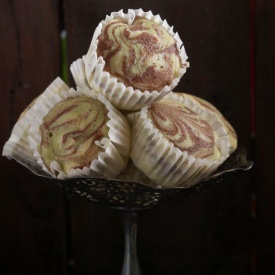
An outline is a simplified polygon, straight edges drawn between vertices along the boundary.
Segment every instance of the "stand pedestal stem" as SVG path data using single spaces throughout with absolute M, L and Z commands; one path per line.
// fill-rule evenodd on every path
M 136 244 L 137 238 L 138 219 L 139 217 L 140 212 L 138 211 L 130 211 L 124 210 L 126 211 L 121 211 L 121 215 L 123 220 L 124 226 L 125 246 L 124 255 L 124 259 L 122 271 L 122 275 L 141 275 L 140 269 L 138 261 Z

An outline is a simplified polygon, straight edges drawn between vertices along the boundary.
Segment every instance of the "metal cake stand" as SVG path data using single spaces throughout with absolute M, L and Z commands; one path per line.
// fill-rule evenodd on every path
M 119 210 L 123 219 L 125 244 L 123 266 L 121 275 L 141 275 L 138 259 L 136 245 L 138 222 L 139 217 L 142 212 L 153 207 L 166 202 L 173 198 L 179 194 L 183 197 L 200 192 L 208 187 L 217 185 L 240 172 L 249 170 L 253 165 L 252 161 L 247 160 L 245 148 L 238 148 L 215 172 L 193 187 L 157 188 L 151 187 L 143 183 L 138 182 L 112 179 L 90 178 L 74 178 L 63 180 L 56 179 L 51 177 L 40 168 L 24 161 L 17 157 L 10 157 L 27 168 L 33 173 L 40 178 L 65 189 L 69 195 L 91 202 L 107 206 L 111 208 Z

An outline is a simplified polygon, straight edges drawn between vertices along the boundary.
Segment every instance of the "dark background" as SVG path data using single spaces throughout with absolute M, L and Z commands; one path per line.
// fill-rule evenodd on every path
M 175 90 L 192 93 L 210 101 L 221 110 L 237 131 L 240 145 L 247 149 L 249 158 L 255 162 L 253 170 L 237 176 L 233 179 L 183 200 L 178 199 L 147 211 L 140 221 L 138 240 L 138 251 L 142 274 L 202 275 L 264 275 L 275 274 L 275 196 L 274 165 L 275 161 L 274 138 L 274 97 L 275 29 L 275 2 L 271 0 L 180 0 L 159 1 L 153 0 L 128 1 L 94 0 L 50 0 L 46 1 L 28 0 L 0 0 L 0 145 L 1 149 L 9 137 L 13 126 L 24 108 L 52 82 L 54 78 L 62 73 L 62 62 L 60 34 L 64 28 L 68 32 L 68 64 L 86 53 L 94 30 L 98 23 L 113 11 L 131 8 L 142 8 L 161 15 L 179 34 L 184 43 L 191 66 Z M 123 255 L 123 236 L 122 223 L 117 212 L 106 207 L 88 203 L 76 199 L 68 200 L 63 190 L 40 181 L 17 163 L 1 157 L 0 162 L 1 173 L 0 196 L 0 274 L 103 274 L 120 274 Z

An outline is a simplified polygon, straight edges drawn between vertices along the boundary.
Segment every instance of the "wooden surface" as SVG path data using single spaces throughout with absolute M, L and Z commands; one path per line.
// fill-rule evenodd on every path
M 64 213 L 64 196 L 62 191 L 37 181 L 30 173 L 15 163 L 1 157 L 0 162 L 1 171 L 0 198 L 0 274 L 64 274 L 66 267 L 66 240 L 65 236 L 66 224 Z M 23 110 L 36 96 L 40 94 L 59 73 L 60 69 L 60 54 L 58 1 L 36 1 L 32 0 L 22 1 L 16 1 L 2 0 L 0 11 L 0 38 L 1 42 L 0 58 L 1 62 L 0 71 L 1 103 L 0 114 L 1 120 L 0 124 L 1 134 L 0 138 L 1 152 L 5 141 L 9 138 L 12 127 Z
M 191 66 L 175 91 L 193 93 L 210 101 L 218 107 L 237 130 L 240 145 L 247 148 L 249 157 L 255 161 L 255 168 L 251 172 L 240 175 L 230 181 L 183 200 L 179 197 L 173 201 L 145 212 L 140 220 L 138 235 L 138 252 L 142 274 L 175 274 L 264 275 L 274 274 L 275 239 L 274 235 L 275 225 L 273 216 L 275 212 L 274 189 L 274 122 L 273 106 L 274 102 L 274 71 L 272 67 L 274 61 L 274 21 L 275 3 L 271 0 L 229 1 L 225 0 L 193 1 L 186 0 L 157 1 L 64 0 L 36 1 L 2 0 L 0 12 L 0 61 L 0 82 L 1 92 L 0 125 L 1 129 L 0 144 L 2 148 L 20 114 L 33 98 L 40 94 L 55 77 L 61 75 L 60 32 L 65 26 L 68 36 L 68 57 L 69 63 L 85 54 L 97 24 L 110 12 L 130 8 L 142 8 L 160 14 L 179 34 L 185 46 Z M 123 256 L 123 230 L 119 213 L 108 208 L 73 199 L 68 202 L 62 190 L 38 181 L 28 171 L 6 158 L 0 158 L 1 172 L 0 197 L 0 274 L 74 274 L 78 275 L 93 274 L 120 274 Z M 254 128 L 255 137 L 250 134 Z
M 256 118 L 255 157 L 256 168 L 254 176 L 254 180 L 256 207 L 256 226 L 255 231 L 256 241 L 256 248 L 257 274 L 273 274 L 275 271 L 275 224 L 274 220 L 275 206 L 274 198 L 275 196 L 275 175 L 274 171 L 275 163 L 275 152 L 274 139 L 275 135 L 274 131 L 275 125 L 274 105 L 275 101 L 275 91 L 274 87 L 275 71 L 273 67 L 275 60 L 275 55 L 274 51 L 275 45 L 274 33 L 275 27 L 275 1 L 260 0 L 256 1 L 255 10 L 256 17 L 255 32 L 256 39 L 255 48 L 255 62 L 256 66 L 255 70 L 256 76 L 255 82 L 256 104 Z

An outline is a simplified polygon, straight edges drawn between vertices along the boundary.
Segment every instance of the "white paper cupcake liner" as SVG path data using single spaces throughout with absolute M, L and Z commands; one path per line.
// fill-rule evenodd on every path
M 221 154 L 220 158 L 216 160 L 204 159 L 196 158 L 188 153 L 177 148 L 160 133 L 158 129 L 154 127 L 150 119 L 147 119 L 148 107 L 141 108 L 141 111 L 128 115 L 132 125 L 132 144 L 130 157 L 136 167 L 142 171 L 147 176 L 158 185 L 165 187 L 186 186 L 191 186 L 214 171 L 229 155 L 229 142 L 227 133 L 222 123 L 218 121 L 214 115 L 206 109 L 202 109 L 199 105 L 188 99 L 184 99 L 171 92 L 165 98 L 183 102 L 190 109 L 200 115 L 201 118 L 205 119 L 214 130 L 217 136 L 216 140 L 216 144 Z
M 33 114 L 37 108 L 36 102 L 40 100 L 40 96 L 32 101 L 27 108 L 23 111 L 13 128 L 10 136 L 8 140 L 5 144 L 3 148 L 2 155 L 10 158 L 14 158 L 18 160 L 22 160 L 30 164 L 35 167 L 35 166 L 39 166 L 36 160 L 33 155 L 35 151 L 30 147 L 29 138 L 31 134 L 29 130 L 34 119 Z M 57 86 L 55 87 L 64 91 L 70 88 L 60 79 L 56 79 L 52 84 L 52 86 Z
M 24 156 L 33 163 L 40 165 L 44 170 L 52 176 L 61 179 L 73 177 L 96 177 L 115 178 L 126 166 L 129 158 L 130 142 L 130 131 L 128 123 L 124 117 L 101 95 L 92 94 L 90 90 L 81 89 L 75 90 L 68 87 L 60 78 L 56 78 L 52 83 L 36 100 L 32 107 L 23 115 L 15 126 L 13 131 L 9 140 L 4 148 L 4 153 L 6 156 L 18 154 L 24 151 Z M 89 167 L 84 167 L 81 169 L 73 169 L 66 173 L 63 172 L 58 162 L 54 161 L 50 164 L 50 172 L 46 167 L 37 148 L 40 144 L 41 140 L 40 130 L 39 130 L 44 118 L 55 104 L 69 97 L 74 97 L 80 95 L 87 95 L 102 102 L 108 111 L 108 115 L 109 121 L 106 123 L 109 128 L 108 137 L 96 142 L 97 146 L 101 147 L 104 151 L 100 153 L 96 159 L 92 161 Z
M 127 165 L 126 167 L 121 173 L 118 177 L 119 180 L 134 182 L 138 182 L 144 184 L 154 187 L 158 187 L 155 183 L 136 167 L 135 166 L 131 160 L 129 160 Z
M 169 92 L 177 85 L 189 66 L 185 49 L 178 34 L 173 31 L 173 27 L 169 26 L 166 20 L 162 20 L 159 15 L 153 15 L 151 11 L 145 13 L 142 9 L 134 10 L 130 8 L 126 14 L 122 11 L 112 13 L 103 20 L 97 27 L 94 33 L 88 52 L 82 59 L 75 62 L 71 65 L 71 71 L 75 81 L 79 85 L 89 85 L 89 87 L 102 94 L 117 108 L 127 110 L 137 110 L 148 105 L 164 96 Z M 129 25 L 132 24 L 136 16 L 139 16 L 155 22 L 161 25 L 175 39 L 182 63 L 182 67 L 177 78 L 173 79 L 171 85 L 165 87 L 159 91 L 141 91 L 130 86 L 126 86 L 121 82 L 104 70 L 105 62 L 102 57 L 97 57 L 97 48 L 98 38 L 101 33 L 103 26 L 114 19 L 120 18 L 126 21 Z

